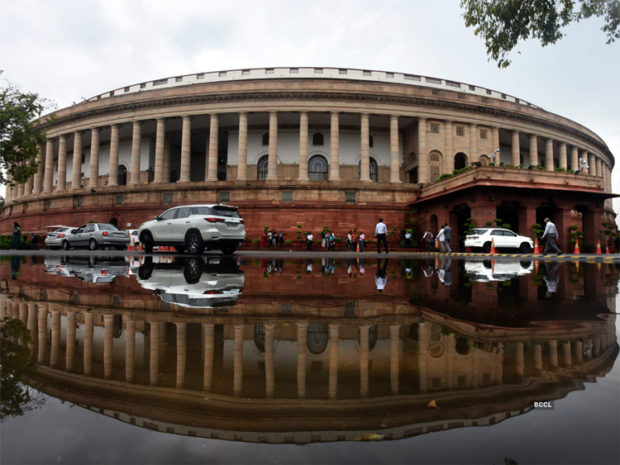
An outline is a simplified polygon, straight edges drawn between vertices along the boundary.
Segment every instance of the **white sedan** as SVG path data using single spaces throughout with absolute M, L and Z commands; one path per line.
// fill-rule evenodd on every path
M 465 238 L 465 247 L 473 250 L 480 249 L 486 253 L 490 252 L 492 243 L 496 249 L 517 249 L 522 253 L 531 253 L 534 246 L 533 240 L 528 237 L 519 235 L 511 230 L 503 228 L 473 228 Z

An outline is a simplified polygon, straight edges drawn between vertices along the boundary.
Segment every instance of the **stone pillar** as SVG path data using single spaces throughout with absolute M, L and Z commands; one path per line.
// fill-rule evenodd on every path
M 130 181 L 130 185 L 135 185 L 140 184 L 140 163 L 141 141 L 141 121 L 134 121 L 132 128 L 132 139 L 131 160 Z
M 164 144 L 164 152 L 163 175 L 163 182 L 168 183 L 170 182 L 170 174 L 171 152 L 171 142 L 169 137 L 166 137 Z
M 28 308 L 26 303 L 22 301 L 19 305 L 19 318 L 21 322 L 25 325 L 27 324 L 27 320 Z
M 160 345 L 161 325 L 163 324 L 159 322 L 150 322 L 150 344 L 149 367 L 149 381 L 151 385 L 157 385 L 159 380 L 159 367 Z
M 243 353 L 244 331 L 244 324 L 234 325 L 234 342 L 233 357 L 234 361 L 233 380 L 233 391 L 235 396 L 241 396 L 243 391 Z
M 521 378 L 524 376 L 525 368 L 525 347 L 523 342 L 517 342 L 515 345 L 515 355 L 516 359 L 515 364 L 515 370 L 517 375 Z
M 579 165 L 578 148 L 576 147 L 572 147 L 571 152 L 571 161 L 570 168 L 574 170 L 572 171 L 576 171 L 579 169 Z
M 597 174 L 595 156 L 594 154 L 589 154 L 589 158 L 588 162 L 589 166 L 589 174 L 592 176 L 597 176 Z
M 65 367 L 66 371 L 71 372 L 74 370 L 75 353 L 76 331 L 76 312 L 72 311 L 68 311 L 66 315 L 66 344 L 65 363 Z
M 186 323 L 176 323 L 176 388 L 182 388 L 185 383 L 187 348 L 187 327 Z
M 360 136 L 361 150 L 360 181 L 370 181 L 370 165 L 369 142 L 369 115 L 365 113 L 361 115 L 361 127 Z
M 239 124 L 238 147 L 238 156 L 237 179 L 243 181 L 247 180 L 247 113 L 242 111 L 239 115 Z
M 45 362 L 47 346 L 47 313 L 48 309 L 47 304 L 38 304 L 38 320 L 37 324 L 38 332 L 38 348 L 37 363 L 42 364 Z
M 545 167 L 546 171 L 554 171 L 554 163 L 553 144 L 553 140 L 549 138 L 546 139 L 545 150 Z
M 99 162 L 100 128 L 92 128 L 91 131 L 90 161 L 90 174 L 88 187 L 91 188 L 98 187 L 99 167 Z
M 299 138 L 299 161 L 298 180 L 303 181 L 308 180 L 308 112 L 301 112 L 300 115 Z
M 203 333 L 204 357 L 203 380 L 203 389 L 208 392 L 211 388 L 212 383 L 213 365 L 214 343 L 214 324 L 206 324 L 202 323 Z
M 516 166 L 520 165 L 520 149 L 519 132 L 513 129 L 512 134 L 512 142 L 511 146 L 512 150 L 512 163 L 515 167 Z
M 163 174 L 164 168 L 164 154 L 165 132 L 165 118 L 158 118 L 156 121 L 156 130 L 155 153 L 155 159 L 154 174 L 153 183 L 160 183 L 164 182 L 164 178 Z
M 575 344 L 575 360 L 577 364 L 582 364 L 583 362 L 583 343 L 580 341 L 576 341 Z
M 495 166 L 501 166 L 501 150 L 499 140 L 499 128 L 497 127 L 492 127 L 491 129 L 492 143 L 492 147 L 494 152 L 497 148 L 497 151 L 495 157 Z
M 125 381 L 129 383 L 133 383 L 134 379 L 134 375 L 135 345 L 135 335 L 136 323 L 134 319 L 129 319 L 126 321 L 125 336 Z
M 567 148 L 566 143 L 562 142 L 561 144 L 560 142 L 559 164 L 560 165 L 559 167 L 564 169 L 568 169 L 567 156 Z
M 17 194 L 16 195 L 16 199 L 19 199 L 23 197 L 24 195 L 24 185 L 22 184 L 18 184 L 16 187 Z
M 593 345 L 592 352 L 593 356 L 599 356 L 601 348 L 601 342 L 600 337 L 598 337 L 594 339 L 594 343 Z
M 329 332 L 329 384 L 329 398 L 334 399 L 337 397 L 338 383 L 339 348 L 339 324 L 328 324 Z
M 28 303 L 28 313 L 27 328 L 30 334 L 31 340 L 30 347 L 33 351 L 32 355 L 34 358 L 34 347 L 36 339 L 36 333 L 37 319 L 38 313 L 37 304 L 33 303 Z
M 430 178 L 427 149 L 426 136 L 426 118 L 421 117 L 418 121 L 418 183 L 423 184 L 428 183 Z
M 61 314 L 59 310 L 54 309 L 51 311 L 52 315 L 51 345 L 50 366 L 54 367 L 58 366 L 60 345 L 61 321 Z
M 274 335 L 275 325 L 272 323 L 264 324 L 265 334 L 265 366 L 266 388 L 266 397 L 271 399 L 274 395 L 275 386 L 274 379 Z
M 581 154 L 581 159 L 584 160 L 585 163 L 588 163 L 589 158 L 588 156 L 588 152 L 586 151 L 582 151 Z M 586 165 L 584 165 L 582 169 L 582 174 L 589 175 L 590 171 L 590 166 L 586 167 Z
M 359 327 L 360 339 L 360 377 L 360 395 L 363 399 L 368 396 L 369 386 L 369 333 L 370 325 L 363 325 Z
M 53 182 L 53 168 L 54 164 L 53 143 L 53 139 L 47 139 L 46 144 L 46 150 L 44 172 L 43 193 L 48 193 L 52 192 Z
M 399 121 L 397 115 L 391 115 L 390 118 L 390 182 L 395 183 L 401 183 L 400 176 L 400 161 L 399 138 Z
M 120 125 L 116 124 L 111 125 L 110 146 L 109 170 L 108 183 L 109 186 L 114 186 L 118 185 L 119 145 L 119 126 Z
M 307 360 L 307 334 L 308 322 L 297 322 L 297 377 L 298 397 L 302 399 L 306 397 L 306 382 Z
M 504 344 L 500 342 L 499 344 L 498 342 L 498 352 L 496 370 L 496 376 L 495 381 L 498 385 L 503 383 L 503 373 L 504 351 Z
M 542 345 L 539 343 L 535 343 L 534 346 L 534 365 L 535 369 L 538 373 L 542 372 L 543 366 L 542 349 Z
M 74 139 L 72 161 L 72 181 L 71 186 L 72 190 L 76 190 L 81 189 L 82 168 L 82 135 L 80 131 L 75 131 L 73 135 Z
M 84 375 L 88 376 L 92 376 L 92 365 L 93 347 L 94 325 L 94 316 L 91 312 L 84 313 L 84 344 L 83 355 Z
M 217 114 L 211 114 L 210 117 L 209 138 L 208 159 L 208 172 L 204 178 L 208 181 L 217 181 L 218 147 L 219 122 Z
M 30 196 L 32 195 L 33 187 L 33 176 L 30 176 L 26 182 L 25 184 L 24 191 L 24 195 L 26 196 Z
M 400 325 L 390 325 L 390 367 L 391 389 L 391 393 L 396 396 L 399 392 L 399 382 L 400 360 L 400 339 L 399 335 L 400 331 Z
M 181 157 L 180 176 L 178 182 L 190 182 L 191 147 L 191 118 L 188 114 L 182 117 L 182 130 L 181 153 Z
M 557 344 L 557 340 L 551 340 L 549 341 L 548 342 L 549 346 L 550 358 L 550 365 L 553 369 L 558 367 L 558 355 Z
M 330 155 L 329 180 L 334 181 L 340 181 L 339 170 L 339 112 L 331 112 L 330 117 Z
M 469 158 L 470 162 L 475 162 L 479 161 L 478 152 L 478 147 L 477 143 L 478 141 L 478 129 L 476 124 L 470 124 L 469 129 L 469 136 L 470 154 Z
M 562 355 L 562 362 L 563 366 L 568 367 L 572 367 L 571 348 L 570 342 L 567 341 L 562 343 L 561 347 Z
M 39 145 L 39 150 L 38 154 L 37 159 L 38 166 L 37 171 L 34 175 L 33 180 L 33 194 L 36 195 L 41 193 L 42 187 L 42 181 L 44 170 L 44 166 L 43 147 Z
M 278 133 L 278 116 L 277 112 L 269 112 L 269 137 L 268 160 L 268 171 L 267 180 L 277 180 L 277 167 Z
M 113 364 L 113 329 L 114 315 L 110 314 L 106 314 L 103 316 L 104 328 L 104 356 L 103 360 L 104 370 L 104 378 L 109 380 L 112 376 Z
M 57 184 L 55 190 L 61 192 L 66 190 L 66 170 L 67 148 L 67 144 L 66 135 L 62 134 L 64 135 L 59 136 L 58 155 L 58 161 Z

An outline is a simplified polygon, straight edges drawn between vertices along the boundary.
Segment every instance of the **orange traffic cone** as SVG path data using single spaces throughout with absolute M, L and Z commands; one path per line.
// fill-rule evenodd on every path
M 600 240 L 598 240 L 597 243 L 596 254 L 600 254 L 602 253 L 601 250 Z
M 535 238 L 534 250 L 533 253 L 536 254 L 540 254 L 539 246 L 537 238 Z
M 494 239 L 492 239 L 491 247 L 490 252 L 490 254 L 496 254 L 494 243 Z
M 580 251 L 579 243 L 578 240 L 576 240 L 575 245 L 574 254 L 578 254 L 582 253 Z
M 536 260 L 534 262 L 535 269 L 535 273 L 538 274 L 539 266 L 539 262 L 540 261 Z
M 577 261 L 573 263 L 575 263 L 576 272 L 579 272 L 580 268 L 580 263 L 581 262 Z
M 605 253 L 608 254 L 610 254 L 610 251 L 609 246 L 610 245 L 606 244 L 606 249 Z

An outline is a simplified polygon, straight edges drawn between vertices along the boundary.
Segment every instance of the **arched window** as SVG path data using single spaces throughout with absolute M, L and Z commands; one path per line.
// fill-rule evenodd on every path
M 313 142 L 312 142 L 314 146 L 323 146 L 324 144 L 324 137 L 322 133 L 318 133 L 318 132 L 313 134 Z
M 432 151 L 429 157 L 429 167 L 430 181 L 433 182 L 441 175 L 441 171 L 442 157 L 440 153 L 436 151 Z
M 126 185 L 127 183 L 127 168 L 122 163 L 118 168 L 118 185 Z
M 456 169 L 460 169 L 465 168 L 465 167 L 467 163 L 467 157 L 464 153 L 460 152 L 454 156 L 454 168 Z
M 376 161 L 373 157 L 369 157 L 369 170 L 370 180 L 374 182 L 378 182 L 378 165 Z M 358 179 L 361 179 L 361 159 L 358 165 Z
M 264 146 L 268 146 L 269 144 L 269 133 L 267 132 L 263 134 L 262 139 L 262 145 Z
M 257 164 L 257 179 L 260 180 L 266 180 L 268 175 L 268 164 L 269 160 L 267 155 L 263 155 L 259 160 Z
M 308 165 L 308 175 L 310 180 L 327 180 L 328 166 L 327 160 L 323 156 L 319 155 L 315 155 L 310 158 Z

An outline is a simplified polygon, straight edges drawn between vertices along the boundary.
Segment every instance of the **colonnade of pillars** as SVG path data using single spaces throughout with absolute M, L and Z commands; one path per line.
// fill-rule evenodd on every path
M 70 372 L 75 371 L 78 315 L 83 323 L 83 375 L 93 376 L 95 314 L 89 311 L 62 311 L 54 304 L 24 302 L 10 299 L 3 294 L 0 298 L 0 318 L 9 317 L 20 319 L 30 332 L 32 340 L 36 342 L 37 352 L 33 355 L 39 364 L 49 363 L 51 367 L 61 367 L 61 315 L 65 315 L 65 356 L 64 369 Z M 553 339 L 533 343 L 530 354 L 534 368 L 543 372 L 543 342 L 547 347 L 549 368 L 570 367 L 583 363 L 585 358 L 596 358 L 609 346 L 615 343 L 614 325 L 609 325 L 607 329 L 596 336 L 584 339 L 560 341 Z M 296 322 L 297 364 L 297 396 L 304 399 L 307 394 L 308 356 L 307 348 L 308 322 Z M 430 322 L 418 324 L 418 361 L 420 392 L 427 392 L 433 389 L 429 382 L 430 365 L 429 350 L 431 345 Z M 151 321 L 148 351 L 149 383 L 157 386 L 160 382 L 160 361 L 163 349 L 163 322 Z M 393 324 L 389 326 L 389 368 L 391 393 L 397 395 L 400 391 L 399 381 L 402 357 L 401 325 Z M 275 394 L 275 323 L 264 323 L 264 338 L 265 397 L 272 398 Z M 338 398 L 340 324 L 328 324 L 329 343 L 328 354 L 329 399 Z M 203 390 L 211 391 L 214 380 L 215 324 L 202 323 L 203 362 Z M 360 398 L 369 396 L 370 368 L 370 325 L 360 324 L 359 329 L 359 364 Z M 233 328 L 233 395 L 243 396 L 243 346 L 245 324 L 236 324 Z M 124 381 L 135 383 L 136 321 L 123 316 L 125 326 L 124 337 Z M 176 387 L 182 388 L 186 386 L 187 336 L 187 323 L 176 322 Z M 114 314 L 103 314 L 103 378 L 113 378 Z M 487 382 L 502 384 L 504 358 L 504 344 L 499 343 L 493 372 Z M 525 342 L 514 342 L 516 373 L 521 376 L 525 374 L 526 355 Z M 448 360 L 444 367 L 446 388 L 457 388 L 452 375 L 457 371 L 459 360 Z M 473 357 L 471 387 L 481 386 L 479 372 L 480 358 Z M 48 320 L 51 313 L 51 328 L 48 328 Z
M 39 155 L 39 170 L 27 182 L 7 191 L 7 201 L 44 193 L 63 192 L 69 189 L 67 182 L 67 133 L 47 140 Z M 92 127 L 90 131 L 90 173 L 87 186 L 82 186 L 81 173 L 82 131 L 74 131 L 73 136 L 73 160 L 70 190 L 90 189 L 99 187 L 100 132 L 104 127 Z M 605 190 L 611 190 L 611 168 L 602 158 L 572 145 L 569 156 L 567 143 L 559 141 L 559 168 L 579 170 L 585 174 L 604 177 Z M 156 118 L 154 178 L 153 183 L 169 182 L 170 146 L 165 135 L 167 118 Z M 210 116 L 208 145 L 205 155 L 205 181 L 217 181 L 219 114 L 213 112 Z M 428 143 L 428 119 L 421 116 L 418 120 L 418 154 L 423 154 L 418 161 L 418 182 L 423 183 L 434 181 L 430 177 L 428 153 L 436 148 Z M 339 142 L 340 122 L 340 112 L 330 112 L 330 148 L 329 181 L 340 181 L 340 146 Z M 177 182 L 186 183 L 190 181 L 190 156 L 192 115 L 182 115 L 180 176 Z M 390 147 L 390 183 L 400 183 L 399 115 L 389 115 Z M 237 181 L 247 181 L 247 152 L 248 112 L 240 112 L 238 116 L 238 150 Z M 308 154 L 309 111 L 301 111 L 299 122 L 299 164 L 298 181 L 308 180 Z M 269 126 L 268 167 L 267 180 L 277 181 L 278 127 L 278 112 L 273 111 L 268 114 Z M 140 184 L 140 151 L 142 136 L 142 121 L 132 121 L 131 158 L 128 185 Z M 370 182 L 369 113 L 361 113 L 360 118 L 360 142 L 361 164 L 360 182 Z M 529 134 L 531 165 L 539 165 L 538 147 L 539 137 L 545 144 L 545 169 L 553 172 L 555 168 L 554 140 Z M 119 143 L 119 124 L 110 124 L 110 166 L 106 185 L 113 186 L 118 185 Z M 445 172 L 451 172 L 454 168 L 454 129 L 457 121 L 445 121 Z M 470 162 L 478 161 L 479 131 L 484 126 L 469 123 L 469 136 Z M 512 165 L 520 165 L 520 132 L 512 129 Z M 492 147 L 499 148 L 499 127 L 490 127 Z M 54 165 L 57 158 L 57 184 L 53 187 Z M 498 167 L 501 162 L 501 152 L 496 152 L 495 163 Z M 53 149 L 57 138 L 57 154 Z

